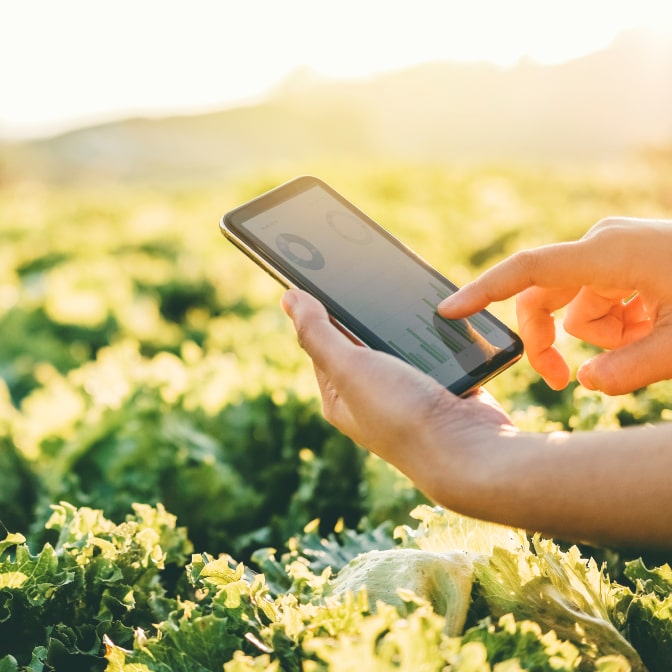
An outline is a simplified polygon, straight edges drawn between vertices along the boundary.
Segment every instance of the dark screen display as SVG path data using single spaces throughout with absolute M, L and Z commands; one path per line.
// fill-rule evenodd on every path
M 260 207 L 259 199 L 246 215 L 244 208 L 234 212 L 227 225 L 244 239 L 247 245 L 256 249 L 274 266 L 284 267 L 283 275 L 293 284 L 308 290 L 323 301 L 331 313 L 366 344 L 398 355 L 454 391 L 461 392 L 471 387 L 474 379 L 486 378 L 519 354 L 519 343 L 515 335 L 485 312 L 463 320 L 446 320 L 437 314 L 437 304 L 455 290 L 455 286 L 332 190 L 316 181 L 302 183 L 305 188 L 292 190 L 287 198 L 275 194 L 266 207 Z

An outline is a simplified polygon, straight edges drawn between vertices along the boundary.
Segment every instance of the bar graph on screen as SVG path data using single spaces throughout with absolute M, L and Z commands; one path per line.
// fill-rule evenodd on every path
M 487 319 L 478 314 L 467 319 L 457 320 L 448 320 L 440 316 L 436 309 L 438 303 L 450 293 L 450 289 L 437 283 L 429 282 L 427 295 L 422 298 L 419 304 L 420 310 L 415 313 L 416 323 L 404 328 L 387 341 L 388 345 L 421 370 L 428 373 L 444 367 L 456 367 L 465 368 L 471 362 L 476 351 L 482 353 L 487 350 L 497 351 L 488 343 L 488 335 L 493 331 L 493 327 Z

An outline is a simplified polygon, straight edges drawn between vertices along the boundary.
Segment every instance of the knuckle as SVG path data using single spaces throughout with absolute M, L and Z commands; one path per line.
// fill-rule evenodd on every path
M 511 264 L 515 277 L 525 280 L 530 286 L 539 284 L 540 277 L 542 270 L 543 257 L 542 250 L 545 248 L 533 248 L 517 251 L 511 258 Z
M 628 233 L 631 228 L 630 221 L 626 218 L 615 216 L 608 216 L 598 221 L 584 236 L 584 240 L 590 241 L 600 245 L 604 244 L 605 239 L 610 240 L 615 237 L 619 238 Z
M 586 330 L 588 325 L 586 315 L 579 310 L 575 305 L 570 304 L 562 320 L 562 324 L 564 331 L 574 337 L 581 338 L 587 335 Z
M 511 263 L 521 272 L 531 275 L 538 266 L 538 255 L 536 249 L 526 249 L 515 252 L 511 259 Z
M 578 338 L 580 334 L 580 327 L 578 319 L 574 317 L 571 313 L 568 313 L 564 319 L 562 323 L 563 330 L 568 334 Z
M 615 216 L 608 216 L 599 220 L 592 228 L 595 230 L 608 228 L 619 225 L 623 222 L 623 218 Z

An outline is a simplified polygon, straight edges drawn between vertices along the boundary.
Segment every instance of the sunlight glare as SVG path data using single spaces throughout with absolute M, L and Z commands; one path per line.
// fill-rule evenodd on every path
M 177 111 L 203 111 L 258 100 L 300 67 L 330 78 L 361 78 L 430 61 L 486 61 L 507 68 L 526 58 L 542 63 L 557 63 L 607 46 L 624 30 L 643 27 L 672 33 L 672 6 L 650 0 L 633 3 L 580 2 L 576 0 L 561 2 L 475 0 L 467 3 L 444 0 L 423 0 L 419 3 L 342 0 L 337 5 L 306 0 L 233 2 L 225 0 L 195 0 L 188 4 L 125 0 L 107 4 L 70 0 L 55 3 L 27 0 L 17 3 L 0 0 L 0 23 L 5 28 L 0 47 L 0 76 L 3 82 L 3 100 L 0 109 L 0 136 L 28 135 L 93 120 L 132 115 L 166 114 Z

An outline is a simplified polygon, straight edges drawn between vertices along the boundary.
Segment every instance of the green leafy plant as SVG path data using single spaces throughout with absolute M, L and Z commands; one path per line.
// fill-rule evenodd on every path
M 244 177 L 221 184 L 149 190 L 138 185 L 66 187 L 3 180 L 0 198 L 2 238 L 0 284 L 0 534 L 0 672 L 191 670 L 443 670 L 490 672 L 525 670 L 667 671 L 672 658 L 669 557 L 636 549 L 577 547 L 461 519 L 431 508 L 405 478 L 379 459 L 364 453 L 325 423 L 320 414 L 313 375 L 278 304 L 280 288 L 221 239 L 216 222 L 222 210 L 286 179 L 280 173 Z M 517 248 L 578 237 L 604 214 L 671 216 L 668 187 L 658 163 L 607 174 L 587 166 L 540 170 L 518 166 L 407 166 L 362 161 L 345 169 L 330 162 L 312 167 L 460 284 Z M 611 399 L 574 386 L 552 392 L 523 361 L 488 384 L 521 428 L 533 431 L 610 429 L 671 419 L 672 383 L 663 383 Z M 445 561 L 460 553 L 470 571 L 459 600 L 468 607 L 460 633 L 447 628 Z M 591 351 L 559 334 L 572 368 Z M 504 320 L 514 325 L 512 304 L 493 306 Z
M 47 543 L 37 552 L 31 552 L 24 535 L 16 533 L 8 534 L 0 545 L 0 664 L 7 669 L 55 669 L 86 670 L 105 669 L 101 653 L 102 637 L 111 633 L 121 644 L 132 641 L 134 631 L 139 627 L 149 628 L 155 621 L 164 619 L 175 601 L 167 596 L 163 572 L 169 567 L 182 567 L 191 547 L 184 530 L 176 527 L 175 518 L 160 506 L 155 508 L 138 504 L 123 523 L 115 524 L 105 518 L 101 511 L 87 508 L 78 509 L 66 503 L 56 506 L 46 527 L 58 535 L 55 544 Z

